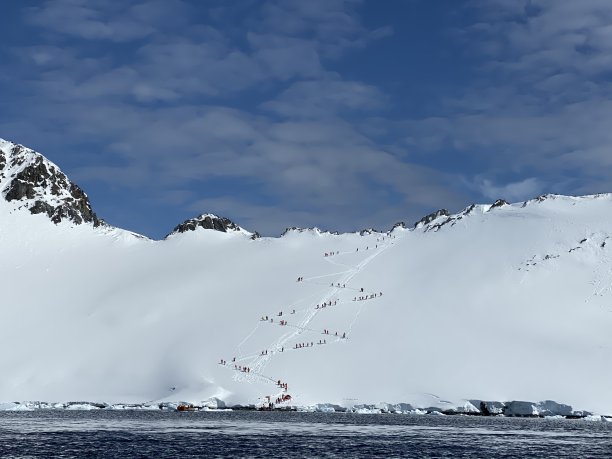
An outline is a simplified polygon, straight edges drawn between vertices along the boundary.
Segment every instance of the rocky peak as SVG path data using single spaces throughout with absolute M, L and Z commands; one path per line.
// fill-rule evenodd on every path
M 322 230 L 317 227 L 309 227 L 305 228 L 293 226 L 294 227 L 287 227 L 282 233 L 279 237 L 283 237 L 292 233 L 307 233 L 320 235 L 324 234 L 339 235 L 338 231 L 330 231 Z
M 427 215 L 417 222 L 414 225 L 415 228 L 424 226 L 430 223 L 438 218 L 443 216 L 447 217 L 449 216 L 449 212 L 445 209 L 441 209 L 434 212 L 432 213 Z
M 508 205 L 509 205 L 508 202 L 503 199 L 498 199 L 490 206 L 489 210 L 491 210 L 495 208 L 502 207 Z
M 32 214 L 44 213 L 55 223 L 66 220 L 76 224 L 91 223 L 95 226 L 100 226 L 102 222 L 93 211 L 87 195 L 75 184 L 53 163 L 40 154 L 24 146 L 0 139 L 0 195 L 8 202 L 14 203 L 16 207 L 28 209 Z
M 257 232 L 253 233 L 249 233 L 229 219 L 212 214 L 203 214 L 197 217 L 189 219 L 176 226 L 168 236 L 183 233 L 190 231 L 194 231 L 200 228 L 213 230 L 226 233 L 233 232 L 241 232 L 251 235 L 251 239 L 255 239 L 259 238 L 259 234 Z

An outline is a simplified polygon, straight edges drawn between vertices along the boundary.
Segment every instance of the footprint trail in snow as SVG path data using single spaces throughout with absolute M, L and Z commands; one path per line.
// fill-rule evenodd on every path
M 327 345 L 344 341 L 348 338 L 364 306 L 373 300 L 379 299 L 383 292 L 366 291 L 362 288 L 351 284 L 351 280 L 379 255 L 393 245 L 396 236 L 386 232 L 376 239 L 375 247 L 357 248 L 355 252 L 349 251 L 342 252 L 338 251 L 327 252 L 323 254 L 325 261 L 344 270 L 329 274 L 307 277 L 298 277 L 297 282 L 327 286 L 327 290 L 314 306 L 311 301 L 316 294 L 297 300 L 281 311 L 273 316 L 263 314 L 253 330 L 237 346 L 238 354 L 229 361 L 221 359 L 219 363 L 234 372 L 233 380 L 247 383 L 260 382 L 275 385 L 278 393 L 264 396 L 258 405 L 263 408 L 268 408 L 289 403 L 294 398 L 289 393 L 289 385 L 284 379 L 271 377 L 264 372 L 272 359 L 282 354 L 308 348 L 321 350 Z M 352 321 L 346 325 L 346 331 L 333 333 L 328 329 L 309 326 L 314 318 L 332 308 L 350 304 L 359 303 Z M 248 341 L 264 327 L 269 325 L 278 327 L 284 332 L 264 350 L 244 353 L 242 351 Z M 352 265 L 340 261 L 347 255 L 353 255 L 366 255 L 358 264 Z M 308 336 L 317 335 L 317 341 L 313 338 L 302 342 L 295 340 L 302 335 Z M 327 283 L 324 278 L 336 277 L 333 282 Z M 294 322 L 290 319 L 300 316 L 301 320 Z M 346 298 L 349 290 L 351 298 Z

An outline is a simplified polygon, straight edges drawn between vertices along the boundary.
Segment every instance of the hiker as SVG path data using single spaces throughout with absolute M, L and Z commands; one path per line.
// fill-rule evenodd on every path
M 292 314 L 296 314 L 294 313 L 296 312 L 294 308 L 292 311 Z
M 360 288 L 360 292 L 364 292 L 364 288 L 362 288 L 364 287 Z
M 344 332 L 342 336 L 343 339 L 347 338 L 346 337 L 346 332 Z

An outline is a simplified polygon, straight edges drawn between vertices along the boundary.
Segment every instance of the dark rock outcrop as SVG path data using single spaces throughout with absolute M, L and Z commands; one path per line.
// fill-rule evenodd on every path
M 178 225 L 174 229 L 167 237 L 171 235 L 183 233 L 200 229 L 208 229 L 226 233 L 233 232 L 243 231 L 243 229 L 228 218 L 217 216 L 213 214 L 204 214 L 194 218 L 189 219 Z M 261 236 L 256 232 L 251 234 L 251 239 L 256 239 Z
M 307 232 L 311 232 L 315 233 L 324 234 L 339 235 L 339 232 L 335 231 L 332 232 L 328 231 L 323 231 L 316 227 L 305 228 L 297 227 L 287 227 L 280 236 L 282 237 L 292 232 L 300 233 Z
M 495 208 L 502 207 L 508 205 L 508 202 L 502 199 L 498 199 L 490 206 L 489 211 Z
M 420 226 L 424 226 L 430 223 L 436 219 L 442 216 L 446 216 L 447 217 L 449 216 L 449 212 L 445 209 L 441 209 L 437 211 L 427 215 L 414 224 L 414 228 L 416 228 Z
M 89 199 L 82 189 L 70 181 L 66 175 L 54 164 L 41 155 L 20 145 L 2 141 L 0 145 L 0 179 L 2 194 L 7 202 L 14 202 L 21 207 L 26 208 L 33 214 L 45 214 L 55 223 L 67 220 L 76 224 L 91 223 L 95 226 L 99 226 L 104 223 L 93 212 Z

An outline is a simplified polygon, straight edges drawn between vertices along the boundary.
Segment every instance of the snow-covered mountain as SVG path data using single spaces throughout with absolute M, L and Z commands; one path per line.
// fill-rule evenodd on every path
M 211 213 L 207 214 L 203 214 L 197 217 L 189 219 L 178 225 L 174 229 L 166 238 L 179 234 L 191 231 L 195 231 L 201 229 L 206 229 L 218 231 L 226 233 L 231 232 L 241 233 L 247 235 L 253 239 L 260 237 L 258 233 L 250 233 L 239 226 L 226 217 L 220 217 Z
M 205 214 L 179 227 L 164 241 L 153 241 L 98 223 L 85 196 L 53 165 L 25 148 L 4 142 L 1 150 L 0 255 L 0 401 L 17 400 L 139 402 L 154 400 L 201 401 L 215 396 L 229 403 L 259 403 L 291 394 L 290 403 L 301 405 L 328 402 L 343 405 L 384 402 L 443 407 L 465 405 L 467 400 L 554 400 L 601 413 L 612 414 L 612 365 L 612 194 L 575 197 L 548 195 L 522 203 L 474 205 L 454 215 L 440 210 L 410 227 L 400 223 L 388 232 L 365 231 L 348 234 L 292 229 L 279 238 L 258 237 L 219 217 Z
M 38 153 L 21 145 L 0 139 L 0 195 L 15 208 L 26 208 L 33 214 L 45 213 L 55 224 L 66 219 L 77 224 L 84 223 L 92 223 L 96 227 L 102 223 L 93 211 L 87 196 L 76 184 L 72 183 L 57 166 Z

